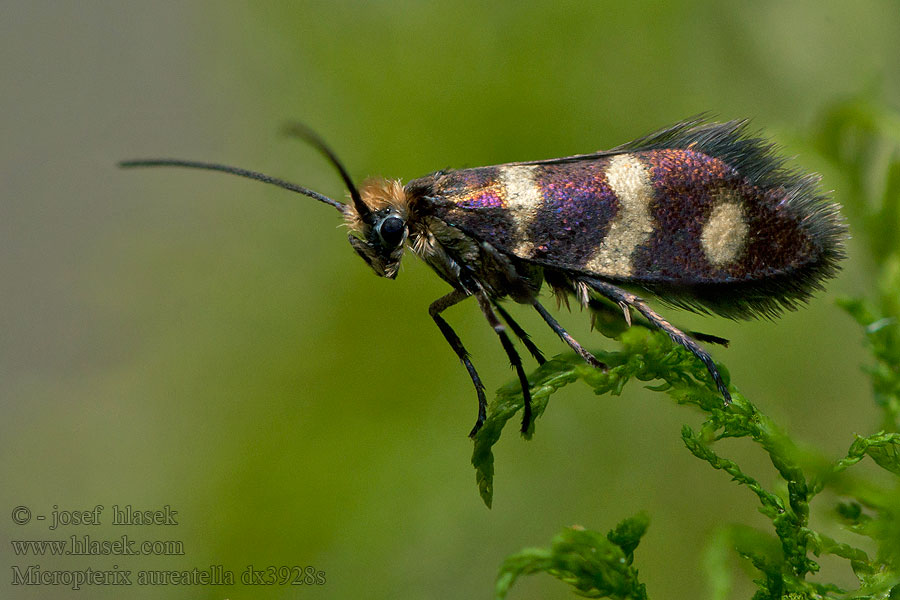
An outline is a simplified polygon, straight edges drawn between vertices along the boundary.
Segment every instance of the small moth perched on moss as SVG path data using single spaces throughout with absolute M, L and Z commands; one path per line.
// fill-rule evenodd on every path
M 478 417 L 470 436 L 477 432 L 486 418 L 485 388 L 459 337 L 440 313 L 472 295 L 498 337 L 520 380 L 524 399 L 522 432 L 531 425 L 531 397 L 521 360 L 506 330 L 508 326 L 540 363 L 545 358 L 499 302 L 506 298 L 534 307 L 548 325 L 591 366 L 607 369 L 560 325 L 537 299 L 544 281 L 559 298 L 573 296 L 585 307 L 601 296 L 619 305 L 630 324 L 632 308 L 702 360 L 727 404 L 731 397 L 711 357 L 697 342 L 650 308 L 634 291 L 651 293 L 664 303 L 703 313 L 715 313 L 731 318 L 774 317 L 784 309 L 794 309 L 837 272 L 846 232 L 837 206 L 818 192 L 818 177 L 787 168 L 770 143 L 748 134 L 746 121 L 714 123 L 695 118 L 611 150 L 560 158 L 436 172 L 403 185 L 399 180 L 370 179 L 357 188 L 331 149 L 307 127 L 293 124 L 290 131 L 311 143 L 335 165 L 348 188 L 351 202 L 345 204 L 308 189 L 260 173 L 214 163 L 168 159 L 131 160 L 120 163 L 122 167 L 177 166 L 221 171 L 273 184 L 327 203 L 342 212 L 352 247 L 379 276 L 395 279 L 406 246 L 425 261 L 453 290 L 430 305 L 430 314 L 471 377 L 478 397 Z

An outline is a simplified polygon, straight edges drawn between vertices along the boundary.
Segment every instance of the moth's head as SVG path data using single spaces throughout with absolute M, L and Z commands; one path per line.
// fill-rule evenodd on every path
M 344 208 L 345 221 L 351 232 L 349 236 L 350 244 L 377 275 L 392 279 L 396 277 L 408 234 L 409 204 L 402 185 L 396 180 L 391 181 L 379 178 L 367 180 L 359 190 L 361 205 L 355 202 L 347 203 Z

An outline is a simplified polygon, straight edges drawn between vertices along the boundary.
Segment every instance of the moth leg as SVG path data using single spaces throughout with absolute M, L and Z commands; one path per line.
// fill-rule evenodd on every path
M 720 345 L 727 347 L 730 343 L 728 339 L 714 335 L 691 330 L 685 330 L 684 332 L 696 341 Z M 599 313 L 612 314 L 612 305 L 607 303 L 608 298 L 600 299 L 595 297 L 589 300 L 589 306 L 591 310 L 592 320 Z M 623 304 L 626 308 L 625 312 L 627 325 L 631 326 L 634 321 L 633 317 L 630 313 L 630 307 L 625 303 L 614 303 L 621 309 Z M 639 321 L 643 325 L 647 325 L 650 323 L 643 318 Z M 633 322 L 628 323 L 629 319 Z
M 536 299 L 533 303 L 535 308 L 545 321 L 557 335 L 589 364 L 594 367 L 604 371 L 608 370 L 607 365 L 601 362 L 577 342 L 553 317 Z
M 443 311 L 467 298 L 468 294 L 461 290 L 455 290 L 434 301 L 429 307 L 429 313 L 441 331 L 447 341 L 467 370 L 474 385 L 478 400 L 478 414 L 476 422 L 468 436 L 474 437 L 485 421 L 487 405 L 485 393 L 485 388 L 460 339 L 450 325 L 439 315 Z
M 538 348 L 531 340 L 529 335 L 512 317 L 500 304 L 495 303 L 494 305 L 497 311 L 503 319 L 522 342 L 537 362 L 541 365 L 545 363 L 546 359 Z
M 476 293 L 475 295 L 484 314 L 489 323 L 497 334 L 510 361 L 518 376 L 523 394 L 524 405 L 522 422 L 520 432 L 526 433 L 532 421 L 532 411 L 530 386 L 522 364 L 521 359 L 506 332 L 506 328 L 495 314 L 490 301 L 484 293 Z
M 615 302 L 623 302 L 633 307 L 645 317 L 650 323 L 667 333 L 672 340 L 686 348 L 703 362 L 724 399 L 726 405 L 731 403 L 731 396 L 712 359 L 706 351 L 690 337 L 675 327 L 652 309 L 639 297 L 616 286 L 597 279 L 585 279 L 591 288 Z

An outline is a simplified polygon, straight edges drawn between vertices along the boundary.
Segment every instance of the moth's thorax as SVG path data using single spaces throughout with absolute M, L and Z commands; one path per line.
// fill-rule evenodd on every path
M 411 223 L 409 241 L 413 252 L 427 263 L 443 279 L 455 287 L 475 293 L 477 286 L 490 296 L 497 298 L 510 297 L 519 302 L 526 302 L 533 298 L 540 289 L 542 281 L 542 268 L 530 265 L 498 250 L 487 240 L 479 240 L 433 216 L 424 216 Z

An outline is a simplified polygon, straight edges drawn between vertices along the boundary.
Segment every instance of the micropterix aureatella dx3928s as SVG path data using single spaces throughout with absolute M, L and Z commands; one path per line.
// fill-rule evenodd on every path
M 531 400 L 527 378 L 507 327 L 517 336 L 539 363 L 545 358 L 500 303 L 505 298 L 534 307 L 551 329 L 588 363 L 599 369 L 607 368 L 572 337 L 537 300 L 544 281 L 558 297 L 574 296 L 585 307 L 602 297 L 620 306 L 630 324 L 632 308 L 703 362 L 727 404 L 731 396 L 709 354 L 692 338 L 655 312 L 634 291 L 648 292 L 668 305 L 735 318 L 770 317 L 795 308 L 837 272 L 846 231 L 837 207 L 818 190 L 818 176 L 786 167 L 771 143 L 748 133 L 746 120 L 716 123 L 694 118 L 608 151 L 559 158 L 436 172 L 403 184 L 398 180 L 368 179 L 358 189 L 332 150 L 310 129 L 295 123 L 288 130 L 314 145 L 336 167 L 349 191 L 350 203 L 340 202 L 301 186 L 253 171 L 214 163 L 169 159 L 124 160 L 122 167 L 175 166 L 221 171 L 269 183 L 327 203 L 342 213 L 352 247 L 379 276 L 395 279 L 406 246 L 426 262 L 453 290 L 430 305 L 429 313 L 472 379 L 478 398 L 478 417 L 470 435 L 475 436 L 486 418 L 485 388 L 459 337 L 440 313 L 472 295 L 500 341 L 519 377 L 524 399 L 522 432 L 531 425 Z

